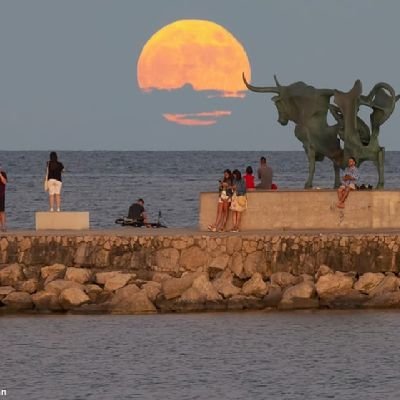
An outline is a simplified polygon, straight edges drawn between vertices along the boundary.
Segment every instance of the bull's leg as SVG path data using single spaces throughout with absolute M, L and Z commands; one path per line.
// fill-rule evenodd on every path
M 306 152 L 308 157 L 309 169 L 309 173 L 308 178 L 305 184 L 305 189 L 309 189 L 312 188 L 313 179 L 315 171 L 315 158 L 316 154 L 314 149 L 310 146 L 307 150 Z
M 384 185 L 384 154 L 385 150 L 384 147 L 381 147 L 377 155 L 377 161 L 375 164 L 377 168 L 378 172 L 378 183 L 376 188 L 379 189 L 383 189 Z
M 334 171 L 335 175 L 334 188 L 336 189 L 340 187 L 341 180 L 340 179 L 340 168 L 334 161 L 333 163 Z

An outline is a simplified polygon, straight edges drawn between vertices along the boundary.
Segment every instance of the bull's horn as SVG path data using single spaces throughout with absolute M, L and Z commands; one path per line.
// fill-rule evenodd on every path
M 280 92 L 279 87 L 257 87 L 252 85 L 248 83 L 245 77 L 244 73 L 242 73 L 242 77 L 245 84 L 248 89 L 255 92 L 271 93 L 275 93 L 279 94 Z
M 279 89 L 281 86 L 277 79 L 277 77 L 274 73 L 274 80 L 276 84 L 276 85 Z

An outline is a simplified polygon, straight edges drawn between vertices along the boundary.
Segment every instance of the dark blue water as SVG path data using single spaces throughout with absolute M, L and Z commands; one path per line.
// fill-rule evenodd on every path
M 146 208 L 152 219 L 156 219 L 160 209 L 168 226 L 181 227 L 196 226 L 198 218 L 199 193 L 203 191 L 214 191 L 225 168 L 244 170 L 249 164 L 256 170 L 260 156 L 265 155 L 274 171 L 274 180 L 280 188 L 303 188 L 307 175 L 307 161 L 304 152 L 211 152 L 207 151 L 187 152 L 67 152 L 59 152 L 59 158 L 66 167 L 62 196 L 62 210 L 84 210 L 90 212 L 91 224 L 92 228 L 106 228 L 115 227 L 114 220 L 121 215 L 126 215 L 130 204 L 139 197 L 145 198 Z M 47 193 L 43 192 L 43 182 L 48 152 L 0 152 L 0 164 L 8 173 L 9 181 L 7 192 L 7 212 L 9 228 L 34 228 L 34 212 L 48 209 Z M 385 167 L 386 188 L 400 188 L 400 152 L 388 152 L 386 156 Z M 332 188 L 334 176 L 331 162 L 327 160 L 317 164 L 314 186 L 325 188 Z M 361 182 L 375 184 L 377 180 L 376 169 L 372 163 L 364 163 L 361 167 Z
M 194 399 L 221 400 L 265 400 L 322 400 L 326 399 L 357 400 L 398 399 L 400 391 L 400 314 L 396 311 L 320 311 L 316 312 L 252 313 L 234 313 L 140 316 L 66 316 L 0 317 L 0 389 L 8 390 L 5 399 L 22 400 L 130 399 L 153 400 L 189 400 Z

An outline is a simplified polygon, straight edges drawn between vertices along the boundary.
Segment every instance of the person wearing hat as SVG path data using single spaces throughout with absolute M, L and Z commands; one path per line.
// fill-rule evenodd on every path
M 5 193 L 7 181 L 7 175 L 5 171 L 0 167 L 0 229 L 3 231 L 7 230 L 6 229 L 6 224 L 5 205 Z

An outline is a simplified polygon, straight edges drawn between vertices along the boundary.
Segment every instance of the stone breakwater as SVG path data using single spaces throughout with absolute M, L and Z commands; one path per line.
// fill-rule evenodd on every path
M 359 308 L 400 307 L 400 261 L 399 254 L 400 236 L 388 233 L 343 234 L 335 233 L 312 234 L 308 233 L 256 234 L 208 234 L 197 232 L 162 234 L 129 236 L 125 233 L 80 235 L 72 234 L 8 234 L 0 237 L 0 312 L 73 312 L 146 313 L 215 310 L 337 308 Z

